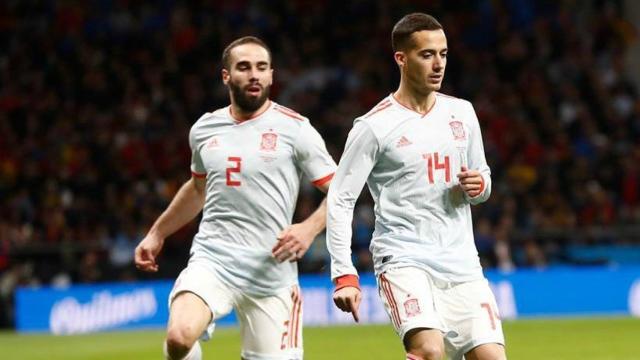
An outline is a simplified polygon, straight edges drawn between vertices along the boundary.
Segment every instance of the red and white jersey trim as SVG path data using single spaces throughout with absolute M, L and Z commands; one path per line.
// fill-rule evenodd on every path
M 317 187 L 321 186 L 325 184 L 330 181 L 333 177 L 335 173 L 332 173 L 318 179 L 312 181 L 312 184 Z

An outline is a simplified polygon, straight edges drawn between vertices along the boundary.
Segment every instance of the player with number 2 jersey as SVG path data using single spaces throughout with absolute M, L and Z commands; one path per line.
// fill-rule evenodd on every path
M 164 350 L 165 358 L 171 360 L 200 360 L 203 354 L 199 341 L 211 338 L 217 320 L 235 310 L 239 322 L 242 341 L 241 358 L 245 360 L 301 360 L 303 356 L 302 335 L 302 301 L 297 278 L 297 263 L 326 224 L 326 200 L 303 222 L 291 224 L 298 194 L 303 176 L 307 178 L 319 189 L 326 193 L 336 166 L 319 134 L 305 117 L 270 100 L 269 95 L 273 79 L 270 50 L 262 40 L 249 36 L 234 40 L 222 53 L 222 79 L 229 91 L 230 105 L 202 116 L 193 126 L 189 135 L 191 151 L 191 179 L 185 183 L 136 249 L 135 256 L 136 267 L 144 271 L 156 272 L 158 268 L 156 261 L 166 238 L 203 212 L 198 232 L 192 243 L 188 265 L 179 275 L 169 296 L 169 320 Z

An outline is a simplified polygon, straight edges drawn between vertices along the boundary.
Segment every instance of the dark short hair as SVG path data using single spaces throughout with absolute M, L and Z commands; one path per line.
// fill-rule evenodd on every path
M 269 56 L 269 60 L 271 63 L 271 51 L 264 41 L 254 36 L 246 36 L 235 40 L 228 45 L 224 50 L 222 54 L 222 65 L 224 69 L 229 69 L 230 65 L 230 53 L 235 47 L 246 44 L 252 43 L 260 46 L 267 50 Z
M 443 29 L 442 25 L 432 16 L 424 13 L 412 13 L 405 16 L 396 23 L 392 31 L 392 47 L 394 52 L 406 50 L 412 46 L 411 35 L 415 32 L 426 30 L 430 31 Z

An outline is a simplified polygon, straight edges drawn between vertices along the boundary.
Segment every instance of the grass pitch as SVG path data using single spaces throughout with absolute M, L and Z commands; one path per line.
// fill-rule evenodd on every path
M 557 319 L 508 321 L 504 323 L 508 357 L 512 360 L 546 359 L 559 360 L 629 360 L 640 359 L 640 319 L 626 318 L 593 318 L 589 319 Z M 164 331 L 133 331 L 74 336 L 22 335 L 8 332 L 0 333 L 0 359 L 23 360 L 41 359 L 46 360 L 97 360 L 130 359 L 142 360 L 162 359 L 161 347 Z M 348 360 L 395 360 L 404 359 L 404 351 L 390 325 L 306 328 L 304 334 L 306 360 L 323 360 L 327 359 Z M 203 344 L 204 359 L 239 359 L 240 338 L 236 328 L 217 329 L 212 340 Z

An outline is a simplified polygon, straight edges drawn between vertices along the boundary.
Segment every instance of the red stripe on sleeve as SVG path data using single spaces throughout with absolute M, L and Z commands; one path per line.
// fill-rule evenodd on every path
M 192 171 L 192 173 L 191 171 L 193 177 L 200 178 L 206 178 L 207 174 L 205 173 L 202 174 L 198 173 Z
M 358 289 L 360 289 L 359 280 L 358 276 L 350 274 L 348 274 L 336 278 L 335 281 L 335 288 L 334 292 L 345 287 L 354 287 Z
M 326 183 L 332 179 L 334 175 L 334 173 L 332 173 L 323 177 L 312 181 L 312 184 L 317 187 L 324 185 Z

